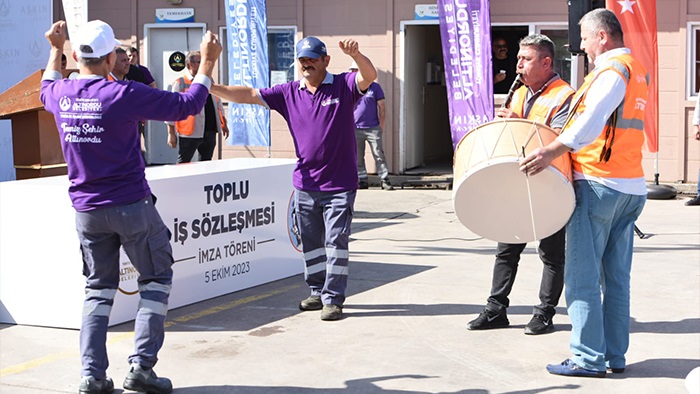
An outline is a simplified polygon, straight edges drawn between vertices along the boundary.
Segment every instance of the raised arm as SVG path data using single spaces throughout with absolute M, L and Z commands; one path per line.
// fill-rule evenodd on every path
M 201 63 L 197 72 L 197 75 L 204 75 L 211 79 L 214 67 L 215 64 L 222 50 L 222 47 L 215 35 L 213 35 L 211 31 L 207 31 L 200 45 Z
M 45 34 L 45 35 L 51 46 L 49 58 L 46 69 L 48 71 L 55 71 L 61 74 L 61 56 L 63 53 L 63 49 L 66 39 L 66 25 L 65 21 L 56 21 L 51 27 Z
M 372 82 L 377 78 L 377 72 L 371 61 L 359 51 L 359 44 L 353 39 L 346 39 L 339 42 L 340 49 L 354 60 L 358 67 L 357 81 L 359 87 L 363 92 L 367 90 Z

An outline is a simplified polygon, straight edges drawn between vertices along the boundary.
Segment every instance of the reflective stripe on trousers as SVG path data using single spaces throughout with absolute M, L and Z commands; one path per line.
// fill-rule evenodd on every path
M 347 287 L 349 255 L 348 245 L 350 236 L 354 202 L 356 194 L 355 190 L 339 192 L 310 192 L 297 190 L 295 194 L 296 218 L 300 233 L 302 247 L 305 263 L 305 279 L 311 290 L 311 295 L 320 295 L 324 304 L 332 304 L 343 305 Z

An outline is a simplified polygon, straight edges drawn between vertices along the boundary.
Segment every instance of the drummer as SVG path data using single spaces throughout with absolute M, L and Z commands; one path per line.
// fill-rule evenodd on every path
M 496 116 L 503 118 L 524 118 L 547 125 L 559 133 L 565 122 L 569 111 L 570 102 L 574 91 L 553 69 L 555 44 L 545 35 L 533 34 L 522 39 L 519 44 L 519 51 L 517 57 L 517 70 L 524 85 L 515 91 L 510 106 L 496 110 Z M 549 333 L 554 331 L 553 317 L 562 292 L 564 279 L 565 245 L 565 229 L 563 228 L 552 235 L 541 240 L 538 248 L 539 256 L 544 264 L 539 294 L 540 303 L 534 307 L 532 320 L 525 326 L 525 334 L 534 335 Z M 498 243 L 496 253 L 491 292 L 485 308 L 477 318 L 469 322 L 467 326 L 468 330 L 481 330 L 509 327 L 509 322 L 506 311 L 509 305 L 508 297 L 514 283 L 521 254 L 527 244 Z

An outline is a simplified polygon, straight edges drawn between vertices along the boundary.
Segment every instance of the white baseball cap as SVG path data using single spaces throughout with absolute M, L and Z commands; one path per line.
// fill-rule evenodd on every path
M 71 40 L 71 45 L 77 56 L 81 58 L 99 58 L 112 52 L 116 46 L 123 45 L 115 39 L 113 29 L 106 23 L 100 20 L 93 20 L 81 25 L 77 30 L 75 36 Z
M 352 61 L 352 62 L 348 69 L 351 70 L 355 69 L 359 69 L 355 61 Z

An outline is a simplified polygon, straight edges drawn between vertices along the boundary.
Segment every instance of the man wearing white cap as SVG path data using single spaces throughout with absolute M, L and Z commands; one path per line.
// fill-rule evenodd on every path
M 115 38 L 112 28 L 102 21 L 96 20 L 83 24 L 72 38 L 73 58 L 79 64 L 80 73 L 76 79 L 62 79 L 60 72 L 61 57 L 66 37 L 66 25 L 64 21 L 55 22 L 45 34 L 52 48 L 43 78 L 40 96 L 46 110 L 54 114 L 70 179 L 69 195 L 76 212 L 76 227 L 83 257 L 83 272 L 86 277 L 85 297 L 80 338 L 80 349 L 82 364 L 79 394 L 111 393 L 115 386 L 106 373 L 109 362 L 105 344 L 110 313 L 119 284 L 119 250 L 122 246 L 139 275 L 138 279 L 140 300 L 135 325 L 135 352 L 129 358 L 130 368 L 123 385 L 124 389 L 152 393 L 172 393 L 172 384 L 168 378 L 157 377 L 153 369 L 164 338 L 164 324 L 173 273 L 172 268 L 173 261 L 168 230 L 154 206 L 155 201 L 145 177 L 145 164 L 141 154 L 138 122 L 150 119 L 163 121 L 181 119 L 201 111 L 207 98 L 213 66 L 222 48 L 210 31 L 206 33 L 201 45 L 203 62 L 191 88 L 187 93 L 174 93 L 154 89 L 137 82 L 121 81 L 111 82 L 106 79 L 116 62 L 115 46 L 121 45 Z

